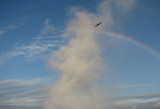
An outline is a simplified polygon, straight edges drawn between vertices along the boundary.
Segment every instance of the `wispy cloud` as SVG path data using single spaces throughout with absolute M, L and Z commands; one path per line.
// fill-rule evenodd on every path
M 155 102 L 159 102 L 160 101 L 160 97 L 156 97 L 152 98 L 144 98 L 146 99 L 142 98 L 135 98 L 124 100 L 119 101 L 118 104 L 121 103 L 125 103 L 138 104 L 146 103 Z
M 10 80 L 0 81 L 0 106 L 10 106 L 8 105 L 17 106 L 41 106 L 46 98 L 47 94 L 46 94 L 49 87 L 50 82 L 45 79 L 35 79 L 31 80 Z
M 17 43 L 13 48 L 13 50 L 7 52 L 2 54 L 0 54 L 1 56 L 0 60 L 0 64 L 3 64 L 4 60 L 8 59 L 9 58 L 20 56 L 28 57 L 37 56 L 41 55 L 41 57 L 44 53 L 49 52 L 56 48 L 57 47 L 61 46 L 64 42 L 64 40 L 62 40 L 63 29 L 58 27 L 56 29 L 52 24 L 51 26 L 50 21 L 51 20 L 47 19 L 44 21 L 44 25 L 40 31 L 40 33 L 36 36 L 38 37 L 33 38 L 32 41 L 23 43 L 21 42 L 22 43 Z M 9 27 L 7 28 L 11 28 L 13 27 Z
M 151 94 L 139 95 L 123 96 L 116 97 L 114 98 L 115 102 L 115 105 L 119 107 L 121 109 L 120 107 L 125 108 L 123 107 L 127 108 L 140 109 L 142 108 L 142 106 L 146 108 L 144 109 L 155 109 L 159 106 L 160 98 L 160 93 L 154 93 L 156 94 Z
M 33 80 L 8 80 L 0 81 L 0 89 L 2 89 L 7 88 L 12 86 L 16 87 L 17 85 L 17 87 L 24 86 L 31 86 L 41 84 L 46 80 L 42 79 L 35 79 Z
M 55 28 L 53 25 L 50 25 L 50 20 L 48 19 L 46 19 L 44 23 L 44 27 L 42 28 L 40 33 L 38 37 L 36 38 L 44 38 L 48 36 L 49 35 L 53 35 Z
M 157 103 L 153 106 L 156 108 L 160 108 L 160 101 L 159 103 Z
M 62 27 L 55 27 L 52 25 L 51 24 L 51 20 L 50 19 L 46 19 L 44 22 L 44 25 L 41 30 L 39 35 L 38 35 L 37 39 L 48 39 L 62 37 L 60 36 L 64 30 Z
M 2 35 L 9 32 L 11 30 L 20 28 L 21 26 L 26 24 L 27 23 L 36 21 L 41 17 L 39 16 L 25 16 L 27 15 L 20 17 L 17 22 L 13 23 L 11 23 L 5 22 L 0 24 L 0 35 Z
M 17 27 L 14 25 L 0 25 L 0 35 L 2 35 L 9 31 L 9 30 L 14 29 Z
M 56 47 L 60 46 L 62 42 L 58 40 L 35 40 L 30 43 L 28 44 L 19 44 L 14 47 L 14 50 L 7 53 L 6 52 L 6 56 L 10 58 L 15 56 L 19 56 L 21 55 L 27 57 L 29 57 L 42 54 L 43 53 L 47 52 L 51 50 Z
M 150 86 L 152 84 L 135 84 L 131 85 L 126 85 L 113 88 L 111 89 L 117 89 L 115 90 L 120 89 L 125 89 L 130 88 L 143 87 Z
M 24 80 L 8 80 L 0 81 L 0 107 L 15 106 L 30 107 L 28 108 L 35 107 L 43 107 L 43 104 L 46 100 L 48 96 L 48 92 L 51 87 L 51 83 L 50 79 L 46 78 L 48 79 L 42 79 Z M 137 95 L 123 96 L 113 97 L 114 105 L 115 105 L 115 109 L 129 109 L 127 108 L 134 109 L 158 109 L 160 105 L 159 106 L 160 100 L 160 93 L 156 93 L 154 94 Z
M 18 44 L 13 48 L 14 49 L 5 53 L 1 54 L 0 60 L 0 64 L 4 64 L 5 61 L 12 58 L 20 56 L 23 56 L 25 58 L 30 58 L 30 57 L 34 58 L 36 55 L 36 59 L 40 59 L 42 57 L 46 55 L 44 54 L 48 52 L 48 54 L 50 54 L 49 51 L 50 52 L 56 48 L 62 45 L 63 43 L 63 41 L 61 40 L 37 40 L 37 39 L 33 41 L 28 44 Z

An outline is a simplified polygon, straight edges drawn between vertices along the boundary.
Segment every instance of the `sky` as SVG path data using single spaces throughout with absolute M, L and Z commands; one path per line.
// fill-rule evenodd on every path
M 160 109 L 160 44 L 160 6 L 160 0 L 66 0 L 13 0 L 0 0 L 0 86 L 0 108 L 7 109 L 76 109 L 87 109 L 92 108 L 107 109 Z M 94 26 L 101 21 L 103 23 L 96 27 Z

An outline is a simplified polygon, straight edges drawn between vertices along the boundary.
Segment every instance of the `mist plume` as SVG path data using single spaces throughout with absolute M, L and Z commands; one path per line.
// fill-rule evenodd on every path
M 66 27 L 66 29 L 65 36 L 70 38 L 70 40 L 67 45 L 61 47 L 58 51 L 54 51 L 49 63 L 52 69 L 54 69 L 60 72 L 60 77 L 58 81 L 54 84 L 50 92 L 50 96 L 46 102 L 44 108 L 45 109 L 110 109 L 111 99 L 108 95 L 107 92 L 105 94 L 101 93 L 101 89 L 98 88 L 97 80 L 103 70 L 103 66 L 104 68 L 100 54 L 100 49 L 98 45 L 96 36 L 95 32 L 97 31 L 94 26 L 96 23 L 103 19 L 102 24 L 102 26 L 98 28 L 104 30 L 114 24 L 111 14 L 111 4 L 115 2 L 115 0 L 106 0 L 108 1 L 103 1 L 99 6 L 96 14 L 94 13 L 90 13 L 87 11 L 78 8 L 74 8 L 71 10 L 73 17 L 70 21 Z

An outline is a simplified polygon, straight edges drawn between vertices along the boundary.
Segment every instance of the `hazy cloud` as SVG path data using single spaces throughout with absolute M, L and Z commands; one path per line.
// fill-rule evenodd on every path
M 133 4 L 134 5 L 136 0 L 115 0 L 115 2 L 116 8 L 124 11 L 128 11 L 133 8 Z

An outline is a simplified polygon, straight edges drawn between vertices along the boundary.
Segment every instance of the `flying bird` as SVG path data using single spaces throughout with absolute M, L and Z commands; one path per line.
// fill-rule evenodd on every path
M 99 26 L 102 22 L 101 22 L 97 24 L 96 23 L 95 27 Z

